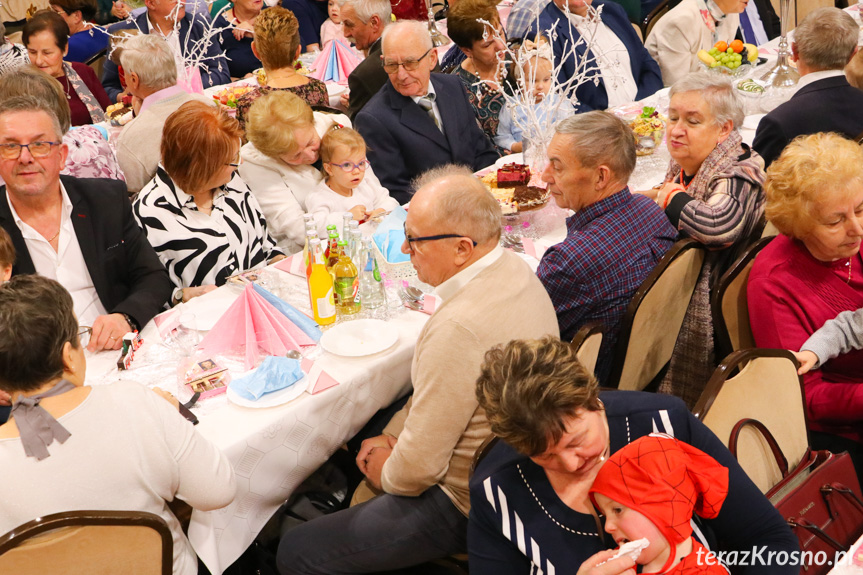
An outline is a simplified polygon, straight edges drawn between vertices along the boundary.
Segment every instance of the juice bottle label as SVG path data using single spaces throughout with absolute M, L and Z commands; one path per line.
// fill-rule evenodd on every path
M 355 278 L 351 277 L 338 277 L 335 283 L 336 299 L 341 303 L 347 304 L 354 301 L 354 298 L 356 294 L 355 289 Z
M 331 288 L 324 297 L 317 299 L 317 314 L 319 318 L 326 319 L 335 315 L 336 311 L 334 301 L 334 296 L 332 288 Z

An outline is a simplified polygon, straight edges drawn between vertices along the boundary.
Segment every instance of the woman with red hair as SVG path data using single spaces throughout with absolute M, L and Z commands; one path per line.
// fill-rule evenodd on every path
M 235 172 L 240 160 L 241 131 L 237 121 L 218 109 L 200 101 L 193 101 L 185 104 L 168 117 L 163 132 L 161 147 L 162 161 L 153 180 L 143 188 L 133 204 L 134 214 L 176 285 L 173 302 L 178 303 L 203 294 L 224 283 L 228 277 L 243 271 L 260 267 L 284 257 L 267 230 L 267 224 L 258 204 L 243 181 Z

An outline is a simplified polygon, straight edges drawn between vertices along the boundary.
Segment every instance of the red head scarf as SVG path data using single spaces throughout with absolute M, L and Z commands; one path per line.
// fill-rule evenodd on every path
M 668 435 L 653 434 L 638 439 L 619 450 L 601 467 L 590 491 L 591 500 L 596 504 L 594 494 L 599 493 L 646 516 L 660 531 L 673 548 L 669 561 L 674 559 L 674 547 L 692 535 L 690 520 L 694 512 L 705 519 L 717 517 L 728 491 L 728 470 L 707 454 Z

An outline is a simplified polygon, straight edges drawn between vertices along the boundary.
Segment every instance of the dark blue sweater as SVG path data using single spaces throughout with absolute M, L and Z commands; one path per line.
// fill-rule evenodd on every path
M 470 482 L 471 506 L 468 541 L 471 575 L 532 575 L 536 569 L 547 575 L 575 572 L 584 561 L 599 551 L 615 547 L 613 540 L 601 533 L 593 516 L 576 512 L 561 501 L 549 483 L 542 468 L 501 441 L 481 462 Z M 655 431 L 665 432 L 704 451 L 729 469 L 729 493 L 718 517 L 712 520 L 700 520 L 701 530 L 711 549 L 751 551 L 754 547 L 767 547 L 762 557 L 767 558 L 769 551 L 798 551 L 798 541 L 781 516 L 748 477 L 717 437 L 691 414 L 681 400 L 671 396 L 639 392 L 613 391 L 599 394 L 606 407 L 612 453 L 634 440 Z M 768 575 L 796 575 L 800 569 L 793 565 L 754 565 L 746 567 L 731 568 L 733 573 Z

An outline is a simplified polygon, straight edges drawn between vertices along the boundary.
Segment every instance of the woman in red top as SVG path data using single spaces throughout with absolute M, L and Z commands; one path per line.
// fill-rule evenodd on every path
M 70 105 L 72 126 L 97 123 L 106 120 L 104 110 L 110 103 L 108 96 L 92 69 L 85 64 L 74 62 L 64 62 L 63 58 L 68 51 L 69 28 L 61 16 L 51 9 L 38 11 L 24 26 L 22 36 L 23 42 L 27 49 L 32 65 L 49 74 L 60 82 Z
M 766 215 L 781 233 L 756 258 L 748 284 L 748 305 L 753 334 L 758 347 L 798 350 L 809 336 L 841 312 L 863 307 L 863 260 L 859 251 L 863 234 L 863 150 L 856 144 L 837 135 L 822 133 L 795 139 L 769 168 L 765 187 L 767 196 Z M 836 451 L 848 449 L 860 470 L 863 438 L 863 351 L 853 351 L 825 363 L 820 370 L 810 372 L 803 376 L 807 411 L 813 447 Z

